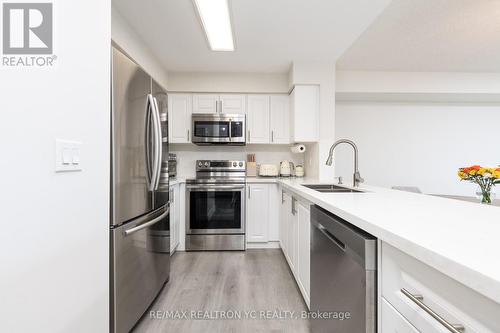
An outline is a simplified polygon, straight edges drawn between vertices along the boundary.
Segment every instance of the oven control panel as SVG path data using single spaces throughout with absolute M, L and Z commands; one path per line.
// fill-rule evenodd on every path
M 226 170 L 235 171 L 242 170 L 242 171 L 246 170 L 246 161 L 238 161 L 218 160 L 196 160 L 196 171 L 222 170 Z

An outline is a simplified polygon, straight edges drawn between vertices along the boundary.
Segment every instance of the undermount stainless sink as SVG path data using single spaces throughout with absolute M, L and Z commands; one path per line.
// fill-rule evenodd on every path
M 302 184 L 302 186 L 306 187 L 313 190 L 324 193 L 364 193 L 364 191 L 351 189 L 352 188 L 348 188 L 332 184 Z

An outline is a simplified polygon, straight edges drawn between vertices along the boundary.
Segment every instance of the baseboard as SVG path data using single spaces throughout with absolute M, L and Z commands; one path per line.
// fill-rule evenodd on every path
M 256 243 L 246 243 L 246 248 L 249 249 L 276 249 L 280 248 L 280 244 L 279 241 L 268 241 L 270 242 Z

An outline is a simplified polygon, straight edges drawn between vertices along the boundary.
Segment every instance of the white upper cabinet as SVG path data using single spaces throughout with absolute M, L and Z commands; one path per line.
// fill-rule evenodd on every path
M 169 143 L 189 143 L 191 140 L 190 135 L 192 104 L 192 94 L 174 94 L 168 94 L 168 117 L 169 139 Z
M 231 114 L 246 114 L 247 144 L 288 144 L 292 142 L 308 142 L 315 141 L 310 138 L 306 140 L 300 140 L 296 137 L 291 141 L 291 118 L 290 97 L 286 95 L 244 94 L 173 93 L 169 95 L 169 138 L 171 143 L 191 143 L 191 115 L 195 113 L 214 114 L 220 113 Z M 300 122 L 308 122 L 311 115 L 304 116 L 307 121 L 300 119 L 297 126 L 303 132 L 307 131 L 303 127 L 308 125 Z M 304 138 L 304 134 L 300 134 L 300 139 Z M 294 88 L 301 90 L 302 86 Z
M 218 107 L 219 95 L 215 94 L 193 94 L 193 113 L 218 113 Z
M 193 113 L 203 113 L 212 114 L 216 113 L 239 114 L 246 114 L 246 95 L 240 94 L 193 94 Z
M 319 139 L 319 85 L 296 85 L 293 90 L 290 96 L 291 124 L 291 138 L 293 142 L 317 142 Z
M 270 100 L 269 95 L 249 95 L 247 99 L 248 100 L 247 117 L 247 143 L 270 143 L 270 129 L 269 125 L 270 117 Z
M 246 234 L 247 242 L 268 242 L 269 222 L 269 188 L 267 184 L 248 184 L 247 187 L 248 194 L 247 203 L 247 223 Z
M 219 96 L 220 103 L 219 112 L 223 113 L 232 114 L 246 114 L 246 95 L 240 94 L 225 94 Z
M 290 117 L 289 96 L 283 95 L 272 95 L 270 98 L 270 122 L 271 138 L 270 143 L 281 144 L 286 144 L 290 143 Z

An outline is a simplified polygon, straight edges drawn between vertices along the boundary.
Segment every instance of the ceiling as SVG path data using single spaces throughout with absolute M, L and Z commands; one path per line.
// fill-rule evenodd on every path
M 338 58 L 384 9 L 391 0 L 230 0 L 236 48 L 235 52 L 211 52 L 191 0 L 113 0 L 113 10 L 117 10 L 131 25 L 168 71 L 211 72 L 257 72 L 280 73 L 288 72 L 292 61 L 323 62 L 335 62 Z
M 471 72 L 500 72 L 500 0 L 394 0 L 337 62 L 337 70 L 406 71 Z

